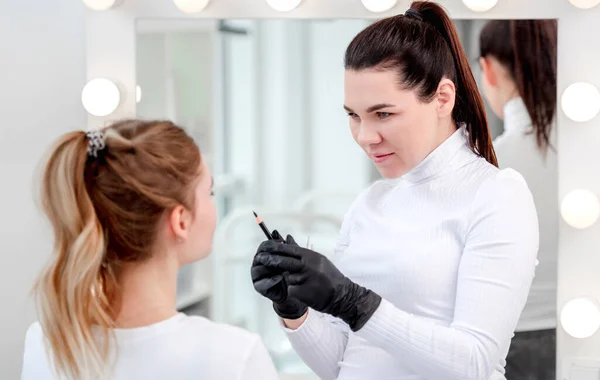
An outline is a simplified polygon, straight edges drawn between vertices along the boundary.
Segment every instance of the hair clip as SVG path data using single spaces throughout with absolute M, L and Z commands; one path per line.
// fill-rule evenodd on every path
M 409 9 L 404 13 L 405 17 L 416 20 L 421 21 L 423 21 L 423 17 L 421 13 L 413 9 Z
M 97 158 L 98 156 L 98 152 L 102 150 L 106 147 L 104 134 L 99 130 L 90 131 L 85 133 L 88 139 L 88 145 L 87 152 L 89 156 Z

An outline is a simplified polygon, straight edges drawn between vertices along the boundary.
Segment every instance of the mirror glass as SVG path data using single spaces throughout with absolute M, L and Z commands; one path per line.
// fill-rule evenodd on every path
M 268 302 L 254 292 L 249 274 L 252 257 L 264 237 L 251 212 L 256 211 L 270 228 L 294 235 L 297 241 L 324 253 L 331 252 L 345 212 L 358 193 L 381 176 L 352 138 L 343 106 L 343 54 L 351 38 L 375 20 L 212 20 L 142 19 L 137 21 L 137 113 L 139 118 L 168 119 L 185 128 L 197 141 L 215 179 L 215 196 L 220 220 L 210 259 L 181 268 L 177 306 L 185 312 L 240 326 L 260 334 L 280 371 L 292 374 L 311 374 L 289 345 Z M 527 110 L 515 91 L 510 104 L 497 109 L 486 99 L 486 109 L 501 168 L 512 167 L 524 175 L 534 196 L 540 219 L 540 264 L 524 316 L 529 320 L 542 320 L 550 329 L 555 322 L 557 231 L 558 227 L 555 126 L 550 135 L 552 147 L 544 154 L 538 149 L 534 135 L 529 134 Z M 480 33 L 489 20 L 456 20 L 456 25 L 480 89 L 485 92 L 479 44 Z

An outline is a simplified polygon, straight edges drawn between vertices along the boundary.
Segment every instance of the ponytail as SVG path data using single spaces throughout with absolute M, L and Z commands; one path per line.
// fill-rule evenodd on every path
M 195 185 L 202 174 L 202 159 L 196 143 L 182 128 L 167 121 L 123 120 L 91 135 L 80 131 L 69 133 L 60 138 L 46 164 L 41 187 L 42 206 L 53 227 L 55 241 L 50 263 L 40 275 L 35 288 L 41 325 L 48 344 L 47 351 L 58 378 L 93 379 L 109 377 L 114 352 L 110 344 L 115 338 L 111 331 L 116 326 L 115 319 L 120 311 L 117 274 L 124 263 L 140 263 L 152 257 L 157 236 L 158 225 L 168 211 L 181 204 L 190 211 L 195 209 Z
M 75 379 L 102 378 L 108 357 L 108 329 L 114 325 L 109 304 L 110 293 L 115 284 L 114 277 L 103 265 L 106 243 L 103 229 L 98 219 L 86 187 L 85 172 L 87 157 L 87 139 L 84 132 L 74 132 L 66 135 L 59 141 L 48 161 L 43 176 L 41 200 L 43 208 L 54 228 L 55 243 L 51 261 L 38 280 L 36 287 L 40 323 L 51 350 L 51 357 L 56 373 Z M 100 327 L 103 333 L 104 340 L 93 331 L 93 325 Z
M 470 148 L 493 165 L 498 166 L 489 129 L 483 101 L 470 68 L 467 58 L 452 21 L 442 7 L 431 1 L 414 1 L 405 15 L 398 15 L 380 20 L 367 27 L 355 37 L 346 50 L 345 61 L 345 69 L 359 70 L 377 67 L 396 70 L 399 74 L 403 88 L 417 90 L 422 101 L 429 102 L 434 98 L 441 80 L 445 78 L 452 80 L 456 87 L 456 99 L 452 117 L 457 124 L 465 124 L 468 132 Z
M 416 1 L 411 4 L 411 8 L 421 14 L 423 21 L 431 25 L 444 39 L 451 51 L 456 72 L 456 101 L 453 113 L 454 120 L 458 123 L 465 123 L 467 128 L 471 146 L 473 150 L 495 166 L 498 166 L 496 155 L 494 151 L 483 100 L 470 67 L 469 62 L 452 20 L 441 6 L 433 2 L 423 1 Z
M 550 134 L 557 107 L 557 20 L 494 20 L 487 23 L 480 35 L 480 57 L 493 56 L 508 70 L 519 91 L 531 119 L 538 146 L 544 153 L 550 145 Z

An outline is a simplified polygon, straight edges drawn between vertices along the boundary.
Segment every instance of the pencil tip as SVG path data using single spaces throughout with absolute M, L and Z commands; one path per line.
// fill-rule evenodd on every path
M 254 216 L 257 217 L 258 217 L 257 213 L 253 211 Z

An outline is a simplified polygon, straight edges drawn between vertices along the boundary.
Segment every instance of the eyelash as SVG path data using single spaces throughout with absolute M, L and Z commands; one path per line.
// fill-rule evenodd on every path
M 381 120 L 388 118 L 394 114 L 387 112 L 376 112 L 377 117 Z M 358 115 L 354 113 L 348 113 L 348 116 L 354 119 L 354 118 L 358 118 Z

